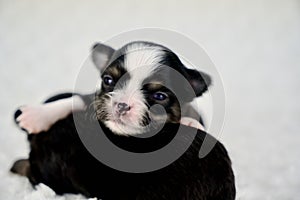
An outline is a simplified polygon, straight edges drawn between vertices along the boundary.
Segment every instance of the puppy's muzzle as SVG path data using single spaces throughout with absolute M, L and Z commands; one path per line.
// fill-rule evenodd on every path
M 130 106 L 128 104 L 121 102 L 123 103 L 118 103 L 117 108 L 118 108 L 118 112 L 123 115 L 128 111 L 130 110 Z

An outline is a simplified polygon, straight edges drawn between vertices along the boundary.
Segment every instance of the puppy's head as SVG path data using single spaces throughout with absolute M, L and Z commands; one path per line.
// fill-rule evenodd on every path
M 146 42 L 132 42 L 117 50 L 103 44 L 96 44 L 93 48 L 92 58 L 94 63 L 101 73 L 102 82 L 101 89 L 94 102 L 97 118 L 116 134 L 129 135 L 134 135 L 143 133 L 152 122 L 156 122 L 165 121 L 173 123 L 179 123 L 181 116 L 181 110 L 180 105 L 192 101 L 195 96 L 201 96 L 207 89 L 211 82 L 210 78 L 207 74 L 191 69 L 186 68 L 175 53 L 163 46 L 157 44 Z M 175 71 L 183 77 L 187 81 L 182 81 L 175 76 L 173 71 Z M 175 94 L 174 90 L 170 89 L 174 84 L 181 87 Z M 180 101 L 177 95 L 181 96 Z M 187 90 L 192 87 L 191 91 Z

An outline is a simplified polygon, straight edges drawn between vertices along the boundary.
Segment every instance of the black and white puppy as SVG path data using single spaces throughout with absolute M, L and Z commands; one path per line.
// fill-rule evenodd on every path
M 58 194 L 71 193 L 81 193 L 89 197 L 97 197 L 104 200 L 133 200 L 161 200 L 165 199 L 194 200 L 225 199 L 229 200 L 235 198 L 235 186 L 233 173 L 230 160 L 223 145 L 211 136 L 198 129 L 195 138 L 191 133 L 196 131 L 194 128 L 183 126 L 184 135 L 180 137 L 175 137 L 179 127 L 179 122 L 182 115 L 182 107 L 192 101 L 195 96 L 199 96 L 207 90 L 210 80 L 208 75 L 185 67 L 175 53 L 163 46 L 147 42 L 132 42 L 117 50 L 102 44 L 95 45 L 92 56 L 95 64 L 101 72 L 102 83 L 101 90 L 92 96 L 83 97 L 87 103 L 92 104 L 86 112 L 74 113 L 83 123 L 75 126 L 72 115 L 54 124 L 49 131 L 34 135 L 28 136 L 31 148 L 29 159 L 19 160 L 12 166 L 12 171 L 27 176 L 33 185 L 43 183 L 49 186 Z M 143 173 L 131 173 L 116 170 L 100 162 L 89 153 L 82 143 L 77 133 L 78 128 L 84 130 L 87 136 L 94 131 L 94 121 L 103 128 L 103 133 L 116 145 L 125 150 L 140 153 L 151 152 L 161 148 L 168 144 L 174 139 L 179 145 L 192 138 L 192 143 L 180 157 L 172 163 L 161 169 Z M 206 136 L 217 143 L 205 158 L 198 158 L 199 151 Z M 156 135 L 149 137 L 135 137 L 145 134 L 154 129 L 158 123 L 164 123 L 163 127 Z M 73 94 L 66 94 L 53 97 L 48 102 L 71 96 Z M 86 117 L 87 112 L 92 112 L 97 118 Z M 181 150 L 182 146 L 178 145 L 172 151 L 176 152 Z M 184 81 L 176 76 L 176 72 L 189 81 Z M 158 105 L 164 112 L 154 106 Z

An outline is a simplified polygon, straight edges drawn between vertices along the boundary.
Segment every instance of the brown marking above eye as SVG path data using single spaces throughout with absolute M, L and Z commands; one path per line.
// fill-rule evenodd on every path
M 111 76 L 115 78 L 119 78 L 122 74 L 121 75 L 121 70 L 119 70 L 117 66 L 113 66 L 106 69 L 106 71 L 107 73 L 111 75 Z
M 156 91 L 160 90 L 163 86 L 161 82 L 157 81 L 152 81 L 151 83 L 145 84 L 147 85 L 147 89 L 151 91 Z

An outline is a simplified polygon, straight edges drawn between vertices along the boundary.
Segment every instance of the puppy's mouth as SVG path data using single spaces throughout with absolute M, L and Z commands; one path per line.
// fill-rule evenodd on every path
M 109 120 L 113 122 L 118 124 L 125 125 L 125 121 L 127 120 L 124 120 L 124 118 L 126 114 L 124 113 L 114 113 L 112 116 L 111 120 L 110 118 Z M 123 121 L 122 119 L 123 117 Z
M 125 123 L 120 119 L 114 119 L 116 118 L 109 120 L 111 121 L 118 124 L 125 125 Z
M 132 112 L 127 113 L 113 112 L 109 120 L 113 122 L 124 126 L 133 127 L 137 127 L 141 128 L 149 124 L 151 120 L 150 119 L 148 116 L 149 116 L 145 111 L 142 115 L 134 113 L 135 112 L 130 113 Z

